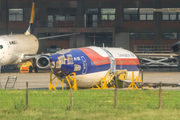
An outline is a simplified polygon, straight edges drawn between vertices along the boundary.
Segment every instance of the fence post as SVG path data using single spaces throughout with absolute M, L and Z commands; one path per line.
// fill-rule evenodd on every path
M 117 74 L 115 77 L 115 88 L 117 88 Z
M 161 86 L 162 88 L 162 83 L 160 81 L 159 85 L 160 83 L 159 94 L 159 109 L 162 109 L 162 91 Z
M 141 69 L 141 80 L 143 83 L 143 69 Z
M 117 86 L 114 90 L 114 109 L 118 108 L 117 107 Z
M 70 92 L 70 110 L 73 110 L 73 91 L 71 87 Z
M 26 111 L 28 108 L 28 82 L 26 82 Z

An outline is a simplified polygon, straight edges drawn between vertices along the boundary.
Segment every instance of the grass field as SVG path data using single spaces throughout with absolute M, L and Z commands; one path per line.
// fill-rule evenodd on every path
M 180 110 L 180 91 L 176 91 L 172 90 L 167 91 L 163 90 L 162 95 L 162 108 L 163 109 L 159 110 L 159 90 L 149 90 L 145 91 L 141 90 L 129 91 L 118 90 L 117 103 L 117 109 L 114 109 L 114 90 L 83 90 L 73 91 L 73 110 L 71 111 L 69 110 L 70 104 L 70 91 L 68 90 L 63 91 L 59 90 L 58 91 L 38 90 L 29 90 L 29 109 L 25 111 L 26 107 L 26 90 L 0 90 L 0 120 L 85 120 L 83 119 L 90 120 L 135 120 L 179 120 L 180 116 L 179 112 Z

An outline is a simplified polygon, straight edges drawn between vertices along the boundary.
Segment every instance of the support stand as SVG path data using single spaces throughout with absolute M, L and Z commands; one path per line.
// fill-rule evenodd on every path
M 53 73 L 50 73 L 50 79 L 49 86 L 49 90 L 52 90 L 52 87 L 55 91 L 56 89 L 56 87 L 60 78 L 59 76 L 56 82 L 55 86 L 52 85 L 52 81 L 57 77 L 56 75 L 53 79 L 52 77 Z M 63 82 L 62 84 L 64 84 Z
M 132 71 L 132 82 L 127 89 L 127 90 L 132 86 L 133 91 L 134 89 L 138 89 L 138 88 L 134 82 L 134 71 Z
M 77 84 L 76 77 L 76 73 L 72 73 L 71 74 L 67 76 L 66 75 L 66 80 L 67 80 L 70 87 L 70 89 L 74 88 L 72 89 L 77 90 Z M 73 81 L 74 81 L 74 85 L 72 86 L 69 80 L 69 78 Z M 74 79 L 70 76 L 72 74 L 74 75 Z
M 99 86 L 95 83 L 97 87 L 97 88 L 92 87 L 91 89 L 107 89 L 108 88 L 106 80 L 107 79 L 103 77 L 102 79 L 101 77 L 101 87 Z M 103 83 L 104 80 L 104 85 Z
M 71 74 L 67 76 L 65 76 L 66 79 L 70 87 L 70 89 L 74 88 L 72 89 L 77 90 L 77 86 L 76 77 L 76 73 L 71 73 Z M 55 91 L 56 89 L 56 85 L 57 87 L 58 82 L 60 79 L 61 78 L 56 76 L 52 78 L 53 73 L 50 73 L 50 79 L 49 86 L 49 90 L 52 90 L 52 87 Z M 52 83 L 55 78 L 58 78 L 54 87 L 52 84 Z M 65 79 L 62 79 L 62 90 L 64 90 L 64 81 Z M 74 81 L 74 85 L 72 86 L 69 80 L 69 78 L 73 81 Z M 74 80 L 70 75 L 72 75 L 73 74 L 74 76 Z

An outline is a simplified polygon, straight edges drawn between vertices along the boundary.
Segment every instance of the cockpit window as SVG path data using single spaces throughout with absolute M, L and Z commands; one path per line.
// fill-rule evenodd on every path
M 73 63 L 73 58 L 71 54 L 67 54 L 67 64 L 73 64 L 74 62 Z
M 3 49 L 3 47 L 4 46 L 0 45 L 0 49 Z

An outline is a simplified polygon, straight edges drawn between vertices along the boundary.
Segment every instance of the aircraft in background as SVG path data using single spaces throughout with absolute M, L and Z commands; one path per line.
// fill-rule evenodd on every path
M 32 33 L 33 33 L 33 26 L 35 14 L 35 0 L 33 0 L 32 7 L 30 22 L 28 30 L 24 33 L 26 34 L 10 35 L 6 35 L 0 36 L 0 56 L 1 66 L 14 64 L 18 64 L 18 63 L 32 59 L 36 59 L 34 58 L 38 56 L 36 55 L 39 48 L 39 44 L 38 40 L 40 40 L 50 38 L 66 36 L 77 34 L 78 33 L 70 34 L 60 35 L 47 37 L 39 38 L 39 39 L 35 37 Z M 37 72 L 37 69 L 36 64 L 34 67 L 36 72 Z
M 99 86 L 101 78 L 106 76 L 111 73 L 115 74 L 117 70 L 118 71 L 120 72 L 124 70 L 126 71 L 126 79 L 131 81 L 132 77 L 132 71 L 134 71 L 134 77 L 137 77 L 139 74 L 139 62 L 136 56 L 131 52 L 122 48 L 104 48 L 92 46 L 88 47 L 86 47 L 70 49 L 65 49 L 57 52 L 51 55 L 41 55 L 36 61 L 38 68 L 45 69 L 50 67 L 53 73 L 62 80 L 65 76 L 69 75 L 72 73 L 76 73 L 77 86 L 85 88 L 95 86 L 97 83 Z M 106 79 L 107 83 L 109 83 L 113 81 L 111 80 Z M 68 84 L 67 80 L 66 83 Z
M 180 41 L 179 41 L 175 43 L 174 43 L 172 47 L 173 52 L 176 54 L 180 55 Z
M 177 61 L 178 67 L 180 67 L 180 41 L 179 41 L 175 43 L 174 43 L 172 47 L 171 47 L 174 53 L 178 55 L 173 57 L 175 57 Z

